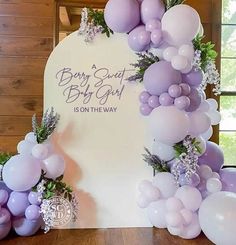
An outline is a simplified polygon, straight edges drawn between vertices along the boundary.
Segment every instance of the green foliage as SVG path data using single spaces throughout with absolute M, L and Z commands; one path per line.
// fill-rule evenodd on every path
M 38 125 L 37 119 L 35 114 L 32 118 L 32 125 L 35 136 L 36 134 L 37 141 L 38 143 L 42 143 L 46 140 L 47 140 L 50 135 L 52 134 L 56 127 L 60 117 L 59 118 L 59 114 L 55 113 L 53 108 L 51 108 L 51 111 L 47 110 L 44 114 L 40 125 Z
M 4 166 L 7 161 L 12 157 L 12 155 L 8 153 L 1 152 L 0 155 L 0 165 Z
M 170 8 L 176 5 L 182 4 L 186 1 L 184 0 L 165 0 L 166 9 L 168 10 Z
M 104 11 L 95 10 L 91 8 L 88 9 L 88 14 L 91 19 L 93 22 L 95 26 L 101 26 L 103 29 L 102 33 L 106 34 L 107 37 L 110 37 L 111 34 L 113 34 L 113 32 L 107 25 L 104 18 Z
M 170 172 L 170 170 L 167 164 L 167 162 L 161 160 L 158 156 L 154 155 L 153 156 L 147 148 L 145 148 L 146 154 L 141 155 L 145 158 L 143 160 L 148 163 L 148 165 L 152 167 L 155 170 L 153 171 L 162 172 Z
M 137 63 L 133 64 L 130 64 L 135 68 L 137 68 L 136 74 L 135 75 L 128 78 L 128 81 L 136 81 L 141 82 L 143 81 L 143 77 L 146 70 L 153 64 L 157 62 L 159 62 L 159 58 L 151 53 L 148 52 L 143 54 L 141 53 L 136 53 L 139 59 L 138 59 Z
M 203 71 L 205 71 L 208 61 L 213 60 L 214 62 L 217 56 L 217 52 L 214 50 L 214 46 L 216 46 L 210 42 L 204 43 L 203 44 L 203 40 L 204 36 L 197 35 L 197 36 L 193 41 L 193 43 L 195 50 L 200 50 L 201 52 L 201 67 Z

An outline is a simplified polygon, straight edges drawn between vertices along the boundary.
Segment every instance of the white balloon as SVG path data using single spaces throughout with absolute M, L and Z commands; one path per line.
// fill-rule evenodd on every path
M 187 226 L 185 225 L 190 225 L 193 219 L 193 212 L 189 211 L 191 210 L 186 209 L 182 209 L 180 212 L 183 217 L 184 221 L 184 225 Z
M 48 178 L 55 179 L 63 174 L 65 170 L 65 163 L 63 158 L 58 155 L 54 154 L 53 154 L 43 161 L 43 168 L 46 173 L 45 177 L 46 176 Z
M 182 216 L 179 212 L 173 211 L 169 211 L 166 215 L 166 221 L 167 225 L 171 226 L 172 227 L 177 227 L 182 226 L 182 225 L 184 221 L 183 217 Z
M 189 226 L 184 226 L 184 229 L 180 236 L 181 237 L 185 239 L 193 239 L 199 236 L 201 232 L 201 228 L 199 222 L 198 215 L 195 213 L 193 213 L 192 221 Z
M 208 238 L 210 240 L 215 244 L 220 245 L 231 245 L 235 244 L 236 238 L 236 234 L 235 230 L 236 224 L 236 194 L 231 192 L 218 192 L 209 196 L 203 201 L 201 206 L 199 210 L 199 217 L 200 225 L 204 233 Z
M 206 100 L 202 100 L 202 101 L 198 109 L 196 110 L 203 112 L 208 112 L 210 109 L 210 105 Z
M 222 189 L 222 185 L 221 181 L 217 178 L 212 178 L 212 177 L 207 180 L 206 188 L 207 186 L 207 191 L 211 193 L 215 193 L 221 191 Z
M 183 231 L 184 228 L 182 227 L 184 226 L 174 227 L 168 225 L 167 228 L 170 234 L 175 236 L 179 236 Z
M 157 187 L 161 192 L 162 199 L 163 198 L 169 198 L 173 196 L 178 188 L 176 181 L 174 177 L 171 173 L 165 172 L 161 173 L 157 173 L 153 179 L 153 185 Z
M 211 178 L 216 178 L 220 180 L 221 179 L 220 175 L 216 172 L 213 172 Z
M 36 158 L 42 160 L 46 159 L 48 156 L 48 151 L 49 153 L 47 146 L 43 144 L 36 144 L 32 149 L 32 155 Z
M 152 150 L 153 154 L 158 156 L 161 160 L 168 161 L 174 158 L 175 156 L 175 151 L 173 147 L 162 143 L 157 141 L 156 140 L 153 144 Z
M 208 130 L 202 134 L 201 135 L 203 138 L 204 139 L 207 141 L 211 138 L 213 134 L 213 129 L 211 125 Z
M 141 193 L 145 193 L 148 187 L 149 189 L 151 185 L 152 187 L 152 182 L 147 180 L 143 180 L 143 182 L 142 180 L 138 186 L 138 188 Z
M 170 47 L 166 48 L 163 52 L 163 57 L 166 61 L 171 62 L 172 58 L 178 54 L 178 49 L 174 47 Z
M 195 53 L 194 49 L 192 45 L 185 44 L 181 46 L 180 47 L 178 51 L 179 55 L 184 56 L 190 61 L 192 61 L 194 57 L 194 53 Z
M 37 144 L 37 140 L 35 135 L 34 132 L 29 132 L 27 135 L 26 133 L 25 140 L 35 144 Z
M 182 111 L 178 109 L 174 106 L 158 106 L 160 107 L 154 109 L 150 115 L 149 120 L 149 127 L 154 138 L 159 141 L 165 144 L 172 145 L 181 141 L 188 135 L 190 126 L 190 121 L 188 116 L 186 112 L 182 110 Z
M 137 205 L 141 208 L 147 208 L 150 203 L 148 199 L 142 194 L 140 194 L 137 199 Z
M 209 103 L 211 111 L 212 110 L 217 110 L 218 108 L 218 102 L 214 99 L 211 98 L 207 99 L 208 104 Z
M 191 42 L 198 33 L 200 25 L 200 19 L 199 15 L 196 10 L 189 6 L 184 4 L 180 4 L 182 5 L 177 5 L 169 9 L 164 15 L 161 21 L 162 23 L 162 29 L 164 33 L 164 40 L 173 45 L 179 46 L 180 45 Z
M 189 114 L 191 128 L 190 126 L 190 132 L 194 135 L 198 135 L 203 133 L 207 131 L 211 125 L 211 121 L 209 117 L 206 113 L 198 111 L 196 111 Z
M 184 70 L 188 65 L 188 60 L 185 56 L 179 55 L 174 56 L 171 60 L 171 64 L 174 69 L 179 70 Z
M 36 144 L 25 140 L 23 140 L 19 142 L 17 146 L 17 152 L 20 154 L 31 155 L 32 149 L 34 146 Z
M 199 168 L 199 173 L 200 177 L 206 180 L 210 178 L 211 178 L 213 173 L 211 168 L 207 165 L 203 164 L 204 165 L 200 165 Z
M 211 121 L 211 125 L 217 125 L 219 124 L 221 120 L 221 116 L 220 112 L 211 110 L 207 112 L 207 115 L 210 117 Z
M 172 198 L 167 199 L 166 204 L 167 210 L 170 211 L 179 211 L 184 208 L 182 201 L 175 197 L 170 197 Z
M 193 67 L 191 62 L 189 60 L 188 63 L 186 67 L 186 68 L 181 70 L 181 73 L 185 74 L 189 73 L 192 69 Z

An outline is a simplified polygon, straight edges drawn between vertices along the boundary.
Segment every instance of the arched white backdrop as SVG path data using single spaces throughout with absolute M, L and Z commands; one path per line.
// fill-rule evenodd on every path
M 132 83 L 127 82 L 127 77 L 134 74 L 134 68 L 129 64 L 137 62 L 137 57 L 127 44 L 127 36 L 123 34 L 115 34 L 108 38 L 104 35 L 98 35 L 92 43 L 86 43 L 83 38 L 75 32 L 66 38 L 54 49 L 47 62 L 44 78 L 44 109 L 52 107 L 61 115 L 61 119 L 53 139 L 56 146 L 56 150 L 61 152 L 65 158 L 67 166 L 65 174 L 65 179 L 75 190 L 78 196 L 79 206 L 78 220 L 75 224 L 71 223 L 66 227 L 75 228 L 99 228 L 122 227 L 146 227 L 151 226 L 143 212 L 136 205 L 137 184 L 143 179 L 151 177 L 152 171 L 142 160 L 143 147 L 149 145 L 151 141 L 146 129 L 145 119 L 140 115 L 138 97 L 142 89 L 142 84 Z

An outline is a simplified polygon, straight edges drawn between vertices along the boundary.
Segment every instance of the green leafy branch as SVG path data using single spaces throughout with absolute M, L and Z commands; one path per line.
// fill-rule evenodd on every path
M 186 1 L 184 0 L 165 0 L 166 10 L 167 8 L 167 10 L 176 5 L 182 4 Z
M 159 58 L 151 53 L 149 52 L 143 54 L 141 53 L 137 53 L 135 54 L 139 57 L 138 62 L 130 65 L 137 69 L 136 74 L 132 76 L 131 76 L 126 80 L 131 81 L 135 81 L 142 82 L 143 80 L 144 74 L 147 69 L 153 64 L 157 62 L 159 62 Z
M 217 53 L 214 49 L 215 45 L 210 42 L 205 43 L 203 42 L 204 36 L 197 35 L 197 36 L 193 41 L 194 49 L 197 50 L 201 51 L 201 67 L 204 72 L 206 69 L 206 67 L 209 61 L 215 61 L 216 58 L 218 54 Z
M 0 155 L 0 165 L 2 166 L 6 165 L 4 164 L 13 156 L 9 153 L 7 153 L 1 152 Z
M 48 137 L 52 134 L 55 129 L 60 118 L 59 114 L 55 113 L 53 108 L 50 108 L 52 109 L 46 111 L 44 114 L 40 126 L 37 121 L 36 115 L 33 115 L 32 120 L 32 125 L 33 131 L 36 136 L 37 142 L 39 143 L 43 143 L 44 141 L 48 139 Z
M 148 165 L 152 167 L 155 170 L 153 171 L 162 172 L 170 172 L 170 168 L 168 167 L 167 162 L 161 160 L 158 156 L 151 154 L 149 150 L 146 148 L 144 148 L 146 152 L 146 154 L 141 155 L 145 158 L 143 160 L 148 163 Z
M 107 25 L 104 18 L 104 11 L 95 10 L 91 8 L 88 8 L 88 13 L 89 19 L 90 17 L 93 22 L 95 26 L 101 26 L 103 28 L 102 32 L 104 35 L 105 33 L 107 37 L 110 37 L 111 34 L 113 34 L 113 32 Z

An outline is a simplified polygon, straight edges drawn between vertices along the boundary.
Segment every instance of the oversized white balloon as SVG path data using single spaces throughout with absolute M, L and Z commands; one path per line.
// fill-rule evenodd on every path
M 37 184 L 40 178 L 41 174 L 41 167 L 40 162 L 36 159 L 29 155 L 25 155 L 19 154 L 21 155 L 16 155 L 10 158 L 10 160 L 4 165 L 2 174 L 3 176 L 3 180 L 7 187 L 14 191 L 26 191 L 30 189 Z
M 149 126 L 151 131 L 154 138 L 163 143 L 170 145 L 172 145 L 181 141 L 188 135 L 190 126 L 190 121 L 188 116 L 185 111 L 182 111 L 178 109 L 174 106 L 159 106 L 159 107 L 153 110 L 149 118 Z
M 46 177 L 54 179 L 60 176 L 64 173 L 65 169 L 65 164 L 64 159 L 60 156 L 56 154 L 53 154 L 48 158 L 43 161 L 43 168 L 46 173 Z
M 199 210 L 199 217 L 200 225 L 204 233 L 208 238 L 210 240 L 215 244 L 224 245 L 231 245 L 235 244 L 236 238 L 236 234 L 235 230 L 236 224 L 236 194 L 231 192 L 218 192 L 209 196 L 203 201 L 201 206 Z
M 179 46 L 187 43 L 191 42 L 198 33 L 199 32 L 200 24 L 200 19 L 199 15 L 196 10 L 189 6 L 184 4 L 180 4 L 173 7 L 168 10 L 164 15 L 162 19 L 162 28 L 164 35 L 164 40 L 173 45 Z
M 201 134 L 207 131 L 211 125 L 211 121 L 209 117 L 206 113 L 200 111 L 197 111 L 190 113 L 189 117 L 190 119 L 190 123 L 191 127 L 190 130 L 191 133 L 196 136 Z
M 175 151 L 173 147 L 162 143 L 157 141 L 156 140 L 153 144 L 152 150 L 153 154 L 158 156 L 161 159 L 165 161 L 168 161 L 174 158 L 175 156 Z

